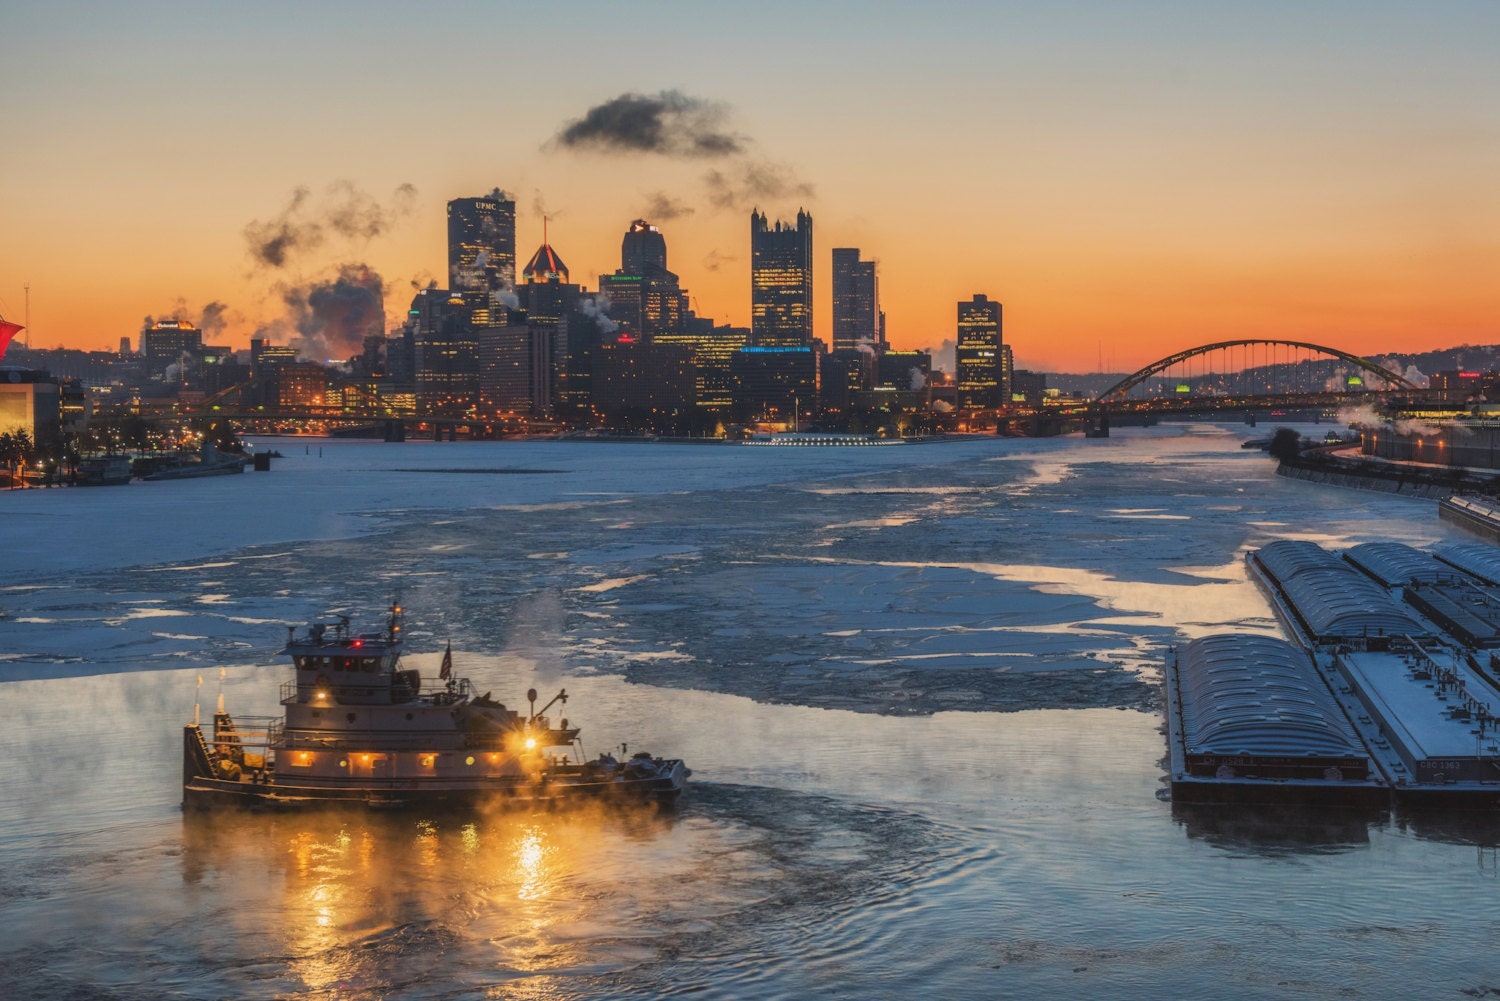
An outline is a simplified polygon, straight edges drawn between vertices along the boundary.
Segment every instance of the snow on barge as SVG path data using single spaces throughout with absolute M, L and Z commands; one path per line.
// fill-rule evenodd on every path
M 291 656 L 296 676 L 281 686 L 282 718 L 233 717 L 224 710 L 222 694 L 207 733 L 196 718 L 184 729 L 183 806 L 187 811 L 239 806 L 266 809 L 345 804 L 382 808 L 552 804 L 583 799 L 670 804 L 681 794 L 691 771 L 681 761 L 638 753 L 622 761 L 606 753 L 585 762 L 577 728 L 544 715 L 554 704 L 567 702 L 565 689 L 537 712 L 535 689 L 527 693 L 531 708 L 523 714 L 474 691 L 468 679 L 453 677 L 449 647 L 437 681 L 424 681 L 419 671 L 402 669 L 401 608 L 392 605 L 384 632 L 353 634 L 347 616 L 334 623 L 313 623 L 301 634 L 290 628 L 285 654 Z
M 1339 556 L 1307 541 L 1280 541 L 1247 555 L 1250 571 L 1298 646 L 1253 636 L 1218 636 L 1197 640 L 1175 653 L 1167 665 L 1168 726 L 1173 800 L 1368 803 L 1375 789 L 1400 806 L 1472 809 L 1500 807 L 1500 585 L 1500 552 L 1483 545 L 1446 547 L 1433 554 L 1394 542 L 1356 545 Z

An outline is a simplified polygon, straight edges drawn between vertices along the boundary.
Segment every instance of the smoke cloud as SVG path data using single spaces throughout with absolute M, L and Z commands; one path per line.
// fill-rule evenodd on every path
M 940 347 L 923 349 L 931 356 L 931 365 L 934 370 L 952 373 L 956 371 L 956 341 L 951 338 L 946 338 L 941 342 Z
M 275 268 L 286 267 L 295 257 L 321 247 L 331 235 L 348 240 L 366 242 L 387 232 L 413 210 L 417 189 L 408 183 L 397 186 L 388 204 L 382 203 L 347 180 L 338 180 L 329 185 L 322 197 L 315 202 L 308 187 L 297 187 L 287 205 L 274 219 L 253 221 L 246 226 L 244 232 L 252 259 L 259 265 Z
M 362 352 L 365 336 L 384 335 L 383 282 L 379 275 L 363 264 L 343 265 L 335 278 L 286 289 L 282 295 L 296 332 L 291 343 L 301 357 L 321 362 L 332 359 L 344 360 Z
M 175 320 L 188 322 L 201 331 L 205 343 L 210 343 L 224 333 L 229 325 L 229 305 L 216 300 L 210 302 L 200 310 L 194 310 L 184 297 L 179 297 L 170 309 L 163 311 L 158 315 L 148 315 L 143 318 L 141 330 L 143 333 L 153 327 L 159 321 Z
M 594 321 L 601 333 L 615 333 L 619 328 L 619 323 L 608 316 L 609 300 L 603 296 L 584 298 L 580 304 L 580 312 Z
M 543 148 L 633 154 L 652 154 L 679 159 L 724 161 L 724 166 L 708 171 L 702 179 L 708 201 L 715 209 L 740 210 L 761 202 L 814 197 L 814 186 L 799 179 L 789 166 L 756 155 L 753 140 L 729 129 L 730 106 L 668 89 L 652 96 L 628 92 L 589 109 L 582 118 L 567 123 Z M 676 218 L 693 210 L 659 192 L 644 216 L 660 220 Z
M 759 203 L 791 198 L 813 198 L 816 191 L 811 184 L 799 180 L 789 166 L 768 161 L 747 161 L 728 171 L 714 169 L 705 174 L 703 180 L 710 202 L 717 207 L 732 210 L 750 207 Z
M 717 272 L 724 266 L 737 260 L 736 256 L 724 254 L 714 248 L 707 253 L 702 260 L 702 266 L 706 271 Z
M 648 203 L 642 217 L 660 222 L 673 220 L 693 214 L 695 209 L 682 202 L 669 196 L 663 192 L 656 192 L 649 196 Z
M 424 270 L 412 276 L 408 281 L 408 283 L 413 291 L 417 292 L 427 289 L 435 289 L 439 287 L 439 282 L 430 272 Z
M 912 367 L 909 371 L 909 376 L 910 380 L 909 387 L 910 391 L 919 391 L 925 388 L 927 381 L 926 377 L 920 369 L 916 367 Z
M 607 152 L 646 153 L 685 158 L 717 158 L 743 153 L 745 140 L 723 128 L 729 112 L 726 105 L 687 95 L 673 88 L 654 95 L 626 93 L 588 109 L 582 118 L 569 123 L 551 140 L 558 148 Z

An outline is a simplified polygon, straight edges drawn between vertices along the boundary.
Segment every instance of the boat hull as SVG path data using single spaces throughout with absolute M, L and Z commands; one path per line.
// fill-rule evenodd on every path
M 374 809 L 449 809 L 550 808 L 591 801 L 597 802 L 671 805 L 683 793 L 690 772 L 680 759 L 654 759 L 650 774 L 639 774 L 627 766 L 605 772 L 575 765 L 544 773 L 537 779 L 514 777 L 478 778 L 459 783 L 444 780 L 333 784 L 297 784 L 269 775 L 223 778 L 215 775 L 197 726 L 185 727 L 183 809 L 189 811 L 230 809 L 291 810 L 335 806 L 361 805 Z

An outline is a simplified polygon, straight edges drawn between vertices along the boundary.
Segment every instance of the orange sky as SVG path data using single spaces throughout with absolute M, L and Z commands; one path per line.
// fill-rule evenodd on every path
M 444 31 L 423 31 L 412 8 L 381 3 L 236 10 L 144 3 L 127 12 L 56 5 L 8 13 L 0 54 L 10 71 L 1 109 L 9 138 L 0 185 L 0 314 L 21 321 L 29 281 L 33 346 L 114 348 L 149 316 L 225 302 L 230 322 L 221 339 L 236 347 L 285 313 L 276 290 L 364 262 L 386 279 L 388 317 L 400 317 L 415 282 L 445 274 L 445 200 L 504 187 L 518 200 L 518 255 L 524 260 L 540 241 L 543 208 L 555 247 L 582 283 L 618 266 L 620 234 L 662 192 L 691 213 L 653 220 L 667 236 L 670 262 L 704 316 L 747 324 L 749 208 L 790 219 L 801 205 L 815 216 L 817 332 L 828 338 L 830 250 L 855 245 L 877 260 L 891 343 L 903 348 L 936 346 L 953 335 L 955 301 L 980 292 L 1001 300 L 1018 365 L 1055 371 L 1128 370 L 1188 345 L 1244 335 L 1306 339 L 1365 354 L 1500 341 L 1500 59 L 1500 6 L 1478 3 L 1219 6 L 1169 3 L 1032 6 L 780 5 L 733 13 L 665 3 L 640 24 L 621 23 L 611 5 L 578 4 L 565 30 L 550 15 L 458 2 L 440 9 Z M 619 94 L 676 91 L 714 109 L 713 127 L 736 139 L 732 156 L 561 148 L 553 139 L 566 124 Z M 416 187 L 410 209 L 371 239 L 331 239 L 277 271 L 253 264 L 244 227 L 278 216 L 299 186 L 322 211 L 336 182 L 347 182 L 389 210 L 399 184 Z M 780 181 L 714 206 L 708 172 L 740 180 L 752 168 Z

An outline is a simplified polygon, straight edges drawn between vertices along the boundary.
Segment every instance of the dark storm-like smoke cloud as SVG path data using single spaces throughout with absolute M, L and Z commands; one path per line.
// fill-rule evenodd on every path
M 723 163 L 703 175 L 704 196 L 715 209 L 740 210 L 764 202 L 815 197 L 814 186 L 799 179 L 790 166 L 758 156 L 750 138 L 729 129 L 730 106 L 670 90 L 654 95 L 626 93 L 589 109 L 582 118 L 566 124 L 544 148 L 623 154 L 652 154 L 687 160 L 717 160 Z M 646 217 L 662 221 L 692 213 L 692 207 L 661 192 Z
M 563 149 L 609 152 L 648 153 L 687 158 L 719 158 L 744 152 L 744 138 L 723 129 L 729 112 L 726 105 L 686 95 L 675 89 L 653 95 L 626 93 L 588 109 L 582 118 L 569 123 L 552 139 L 555 145 Z
M 384 283 L 381 276 L 362 263 L 342 266 L 335 277 L 284 289 L 282 295 L 294 333 L 290 343 L 302 358 L 321 362 L 331 359 L 343 360 L 359 354 L 363 349 L 365 336 L 384 335 Z
M 412 211 L 418 190 L 407 182 L 395 189 L 388 204 L 384 204 L 349 181 L 340 179 L 329 185 L 321 199 L 315 202 L 308 187 L 297 187 L 286 207 L 274 219 L 253 221 L 246 226 L 244 232 L 252 258 L 258 265 L 282 269 L 297 255 L 319 248 L 331 235 L 366 242 L 389 231 L 400 219 Z
M 229 305 L 216 300 L 209 302 L 201 311 L 193 309 L 188 303 L 185 297 L 179 297 L 170 309 L 163 311 L 158 315 L 148 315 L 144 317 L 141 329 L 143 333 L 153 327 L 158 321 L 175 320 L 185 320 L 201 331 L 205 343 L 210 343 L 225 331 L 229 324 Z

